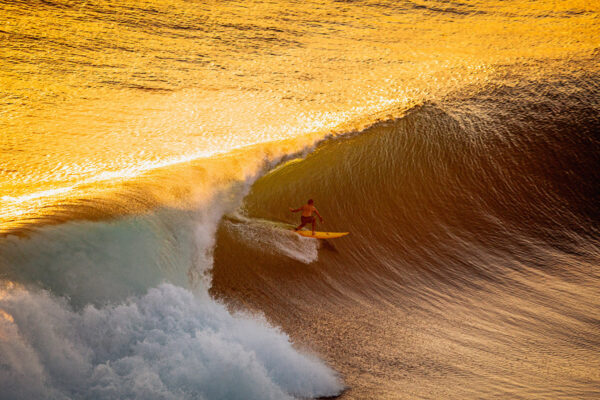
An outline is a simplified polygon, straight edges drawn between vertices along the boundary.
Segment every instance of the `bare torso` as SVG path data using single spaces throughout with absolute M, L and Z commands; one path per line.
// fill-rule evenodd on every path
M 311 199 L 308 203 L 296 209 L 290 208 L 288 209 L 292 212 L 297 212 L 301 211 L 301 225 L 295 228 L 296 231 L 301 229 L 307 224 L 312 224 L 312 230 L 314 236 L 316 222 L 314 217 L 312 216 L 314 212 L 319 218 L 321 223 L 323 223 L 323 219 L 318 211 L 314 205 Z
M 317 211 L 316 210 L 316 207 L 312 205 L 306 204 L 301 207 L 302 209 L 302 213 L 301 215 L 305 217 L 309 217 L 312 216 L 313 212 Z

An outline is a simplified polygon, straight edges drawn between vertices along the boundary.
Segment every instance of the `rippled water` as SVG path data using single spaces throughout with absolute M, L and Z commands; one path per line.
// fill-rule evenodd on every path
M 278 399 L 341 395 L 341 399 L 454 398 L 597 398 L 600 392 L 599 323 L 600 199 L 598 195 L 600 138 L 600 5 L 589 1 L 182 1 L 0 1 L 0 398 L 177 398 Z M 352 232 L 330 243 L 300 238 L 287 231 L 297 221 L 286 210 L 313 196 L 326 221 L 322 229 Z
M 2 131 L 1 174 L 2 209 L 0 213 L 5 229 L 24 219 L 35 220 L 46 206 L 74 198 L 94 196 L 123 178 L 130 179 L 150 170 L 218 154 L 251 145 L 294 138 L 296 150 L 330 132 L 346 132 L 389 116 L 397 116 L 409 106 L 438 98 L 464 86 L 478 87 L 490 79 L 498 65 L 538 63 L 530 72 L 542 76 L 556 60 L 589 57 L 597 45 L 597 7 L 588 2 L 397 2 L 261 2 L 164 2 L 46 1 L 42 2 L 3 2 L 0 6 L 3 17 L 0 65 Z M 269 154 L 281 152 L 281 146 L 274 146 Z

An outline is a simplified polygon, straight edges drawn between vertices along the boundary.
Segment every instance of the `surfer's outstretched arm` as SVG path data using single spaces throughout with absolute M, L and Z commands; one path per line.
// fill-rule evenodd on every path
M 316 214 L 319 218 L 321 223 L 323 223 L 323 219 L 316 208 L 314 208 L 314 210 Z
M 292 212 L 297 212 L 302 210 L 302 208 L 294 209 L 290 207 L 289 206 L 289 210 Z

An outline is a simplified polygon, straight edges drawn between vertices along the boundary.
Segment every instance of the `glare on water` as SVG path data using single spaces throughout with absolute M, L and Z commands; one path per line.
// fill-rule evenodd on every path
M 597 47 L 599 6 L 587 1 L 509 2 L 485 1 L 451 6 L 441 1 L 398 2 L 394 1 L 349 3 L 333 1 L 274 2 L 266 1 L 215 2 L 159 1 L 83 2 L 61 1 L 35 4 L 6 2 L 0 5 L 0 88 L 0 225 L 7 229 L 19 220 L 48 212 L 47 206 L 71 199 L 92 197 L 119 182 L 134 180 L 146 172 L 196 160 L 215 157 L 237 149 L 272 143 L 266 155 L 254 157 L 249 170 L 259 168 L 259 160 L 308 145 L 329 133 L 342 133 L 359 129 L 377 120 L 397 116 L 412 105 L 441 98 L 456 89 L 484 85 L 498 66 L 588 55 Z M 285 148 L 276 144 L 286 140 Z

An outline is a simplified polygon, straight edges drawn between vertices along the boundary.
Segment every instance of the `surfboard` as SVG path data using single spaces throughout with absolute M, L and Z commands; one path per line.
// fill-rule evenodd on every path
M 313 236 L 312 231 L 306 230 L 302 230 L 298 231 L 293 231 L 300 235 L 306 237 L 322 239 L 329 239 L 338 238 L 349 234 L 349 232 L 317 232 L 316 230 L 314 235 Z

